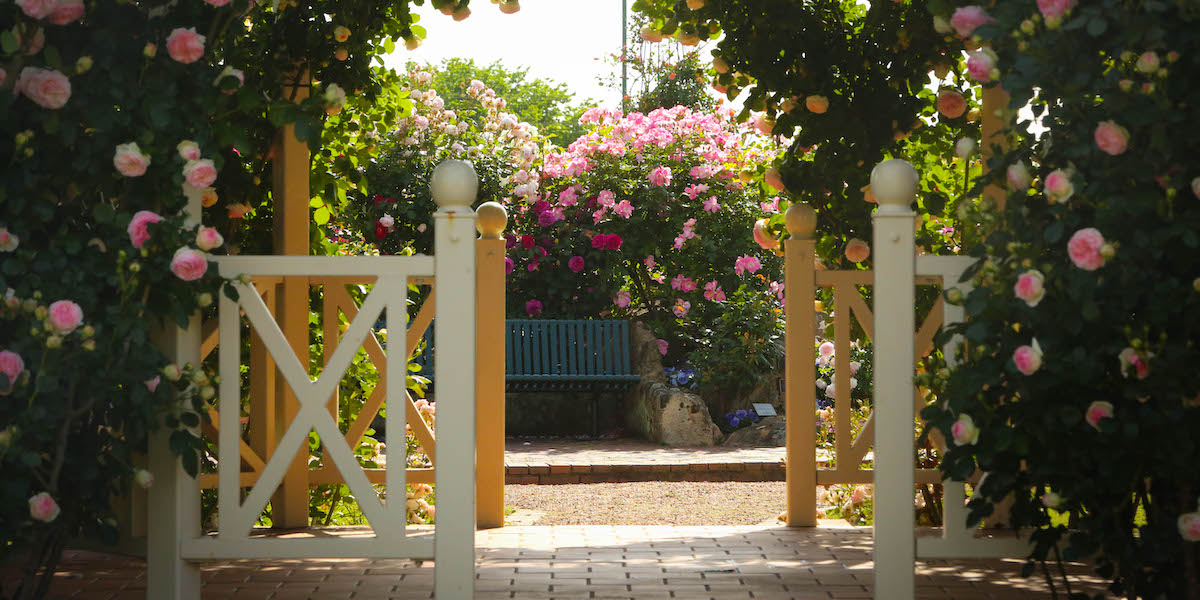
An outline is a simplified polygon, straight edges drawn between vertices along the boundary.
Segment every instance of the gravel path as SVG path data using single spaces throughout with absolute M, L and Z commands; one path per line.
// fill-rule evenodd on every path
M 505 485 L 506 507 L 516 510 L 507 519 L 508 524 L 521 525 L 755 525 L 776 522 L 776 517 L 785 510 L 785 482 L 676 482 L 652 481 L 647 482 L 574 484 L 570 485 Z

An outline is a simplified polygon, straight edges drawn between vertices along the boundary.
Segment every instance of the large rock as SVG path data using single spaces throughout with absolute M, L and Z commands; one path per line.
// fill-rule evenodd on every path
M 626 426 L 633 433 L 648 440 L 672 446 L 699 446 L 715 445 L 720 442 L 722 435 L 718 427 L 713 423 L 703 400 L 698 395 L 667 385 L 655 337 L 642 323 L 634 323 L 631 334 L 633 367 L 642 380 L 629 394 L 626 400 Z
M 784 416 L 765 417 L 757 424 L 739 429 L 730 434 L 723 445 L 734 447 L 782 447 L 786 445 L 786 421 Z

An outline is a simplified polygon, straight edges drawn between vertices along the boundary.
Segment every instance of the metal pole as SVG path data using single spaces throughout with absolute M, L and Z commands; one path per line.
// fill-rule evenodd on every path
M 628 97 L 627 84 L 627 64 L 626 60 L 628 27 L 627 24 L 627 0 L 622 0 L 622 23 L 621 27 L 622 35 L 622 52 L 621 56 L 622 68 L 622 88 L 621 105 L 623 112 L 626 106 L 626 98 Z

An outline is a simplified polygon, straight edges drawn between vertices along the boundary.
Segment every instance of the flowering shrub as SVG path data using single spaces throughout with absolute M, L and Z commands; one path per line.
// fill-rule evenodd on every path
M 870 346 L 857 340 L 852 343 L 849 360 L 843 363 L 849 370 L 851 406 L 856 407 L 870 405 L 873 399 L 872 371 L 871 362 L 872 352 Z M 835 375 L 836 377 L 837 358 L 834 351 L 834 343 L 830 340 L 816 339 L 817 354 L 816 361 L 818 376 L 816 383 L 818 408 L 826 408 L 834 405 L 836 390 Z
M 970 274 L 973 291 L 946 295 L 965 307 L 967 323 L 950 329 L 968 340 L 958 368 L 922 376 L 941 401 L 923 414 L 952 443 L 941 465 L 946 474 L 962 481 L 977 469 L 987 474 L 970 502 L 972 521 L 989 518 L 995 502 L 1012 493 L 1011 525 L 1033 528 L 1029 572 L 1040 562 L 1094 557 L 1101 575 L 1113 579 L 1112 593 L 1130 597 L 1200 597 L 1200 553 L 1192 524 L 1197 517 L 1200 473 L 1194 466 L 1200 455 L 1193 433 L 1200 427 L 1200 383 L 1195 374 L 1200 307 L 1200 185 L 1196 137 L 1177 130 L 1200 119 L 1200 109 L 1192 99 L 1198 82 L 1200 43 L 1194 33 L 1200 13 L 1183 3 L 1085 3 L 1018 0 L 989 8 L 957 2 L 931 4 L 940 19 L 978 21 L 970 35 L 991 46 L 970 75 L 1010 92 L 1012 109 L 1028 104 L 1048 129 L 1039 139 L 1011 129 L 1012 150 L 998 157 L 978 186 L 992 184 L 1008 188 L 1004 210 L 985 204 L 967 215 L 987 237 L 972 253 L 981 260 Z
M 530 186 L 512 211 L 514 223 L 507 238 L 512 267 L 508 307 L 513 314 L 564 317 L 606 315 L 644 320 L 662 338 L 668 362 L 685 358 L 698 369 L 700 387 L 733 389 L 753 385 L 780 355 L 780 276 L 780 259 L 753 243 L 749 228 L 758 219 L 787 207 L 760 187 L 741 180 L 740 172 L 754 167 L 773 151 L 772 143 L 746 127 L 736 125 L 728 108 L 709 115 L 678 107 L 628 115 L 602 109 L 590 109 L 582 119 L 591 129 L 564 151 L 546 155 L 538 187 Z M 736 332 L 736 345 L 721 346 L 733 338 L 720 329 Z
M 720 424 L 720 428 L 727 434 L 742 428 L 758 423 L 761 419 L 751 407 L 750 409 L 740 409 L 725 414 L 723 419 Z

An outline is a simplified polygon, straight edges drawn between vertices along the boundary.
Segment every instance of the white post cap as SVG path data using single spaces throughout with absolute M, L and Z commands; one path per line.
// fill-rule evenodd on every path
M 476 198 L 478 187 L 478 178 L 471 162 L 462 160 L 450 159 L 442 162 L 434 169 L 430 182 L 430 189 L 434 200 L 440 208 L 466 207 L 471 205 Z
M 889 159 L 878 164 L 871 173 L 871 189 L 880 206 L 898 206 L 907 209 L 916 194 L 918 181 L 918 176 L 914 167 L 907 161 L 900 159 Z

